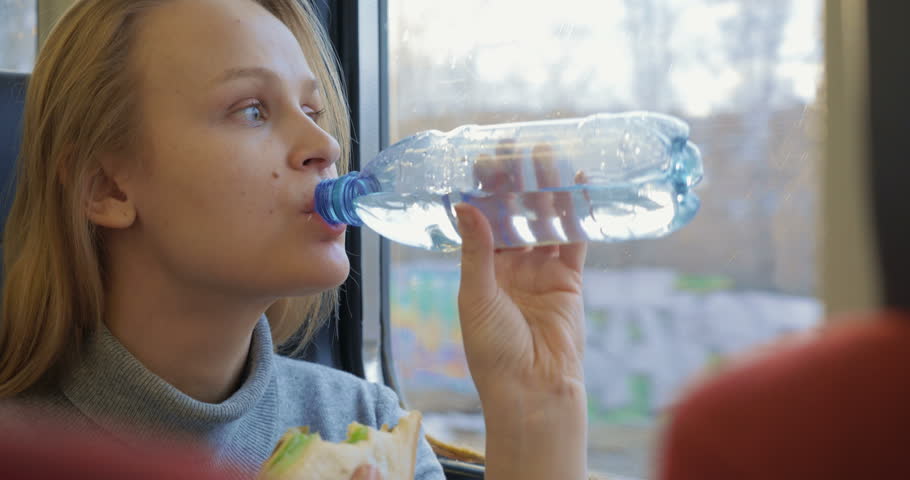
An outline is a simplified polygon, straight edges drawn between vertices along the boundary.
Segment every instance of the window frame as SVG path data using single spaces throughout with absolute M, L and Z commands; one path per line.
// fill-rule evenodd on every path
M 910 308 L 907 287 L 909 281 L 910 257 L 905 245 L 910 236 L 910 230 L 901 207 L 905 201 L 906 181 L 910 168 L 904 158 L 910 142 L 905 130 L 907 109 L 910 105 L 910 99 L 905 82 L 910 74 L 903 49 L 899 48 L 910 35 L 901 21 L 910 13 L 910 4 L 893 2 L 889 3 L 868 1 L 866 5 L 866 44 L 868 59 L 866 75 L 868 98 L 868 120 L 866 162 L 857 158 L 860 168 L 866 168 L 867 188 L 873 192 L 870 199 L 872 234 L 876 236 L 875 249 L 880 285 L 879 300 L 881 307 L 904 310 Z
M 352 168 L 359 168 L 361 160 L 368 161 L 389 145 L 388 42 L 388 0 L 339 0 L 344 7 L 355 9 L 357 13 L 346 17 L 358 19 L 355 28 L 349 23 L 342 23 L 357 33 L 347 32 L 347 36 L 355 36 L 358 63 L 355 68 L 343 58 L 350 54 L 349 49 L 339 50 L 344 72 L 357 72 L 358 78 L 350 79 L 351 73 L 345 73 L 355 130 L 353 150 L 357 152 L 353 155 Z M 350 281 L 359 273 L 363 332 L 361 352 L 365 377 L 369 381 L 386 384 L 396 392 L 403 408 L 408 406 L 395 372 L 390 317 L 390 248 L 388 240 L 365 228 L 357 228 L 360 240 L 360 272 L 355 271 L 353 262 Z M 484 479 L 484 466 L 438 457 L 448 480 Z
M 315 3 L 335 47 L 346 86 L 351 116 L 353 136 L 351 170 L 359 169 L 363 160 L 372 158 L 388 145 L 387 42 L 387 4 L 385 0 L 322 0 Z M 351 228 L 348 233 L 347 246 L 351 263 L 351 273 L 342 290 L 338 325 L 341 344 L 343 368 L 370 381 L 387 385 L 400 394 L 396 377 L 390 339 L 389 296 L 389 246 L 387 241 L 371 230 L 362 228 Z M 359 325 L 359 332 L 343 332 L 345 325 L 354 330 Z
M 379 2 L 375 0 L 321 0 L 314 3 L 328 29 L 341 67 L 351 114 L 352 137 L 350 170 L 360 169 L 361 159 L 373 158 L 379 151 L 381 143 L 380 124 L 381 107 L 380 96 L 381 91 L 379 67 Z M 351 273 L 342 288 L 337 326 L 340 367 L 371 382 L 385 384 L 382 338 L 383 322 L 388 322 L 388 314 L 381 295 L 383 286 L 382 239 L 372 230 L 360 228 L 349 228 L 346 239 L 346 245 L 351 265 Z

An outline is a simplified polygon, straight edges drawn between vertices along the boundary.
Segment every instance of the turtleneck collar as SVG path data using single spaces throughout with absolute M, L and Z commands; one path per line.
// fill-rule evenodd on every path
M 269 388 L 274 388 L 273 347 L 268 323 L 264 315 L 255 326 L 245 368 L 245 376 L 239 389 L 223 402 L 215 404 L 199 401 L 181 392 L 147 369 L 103 325 L 89 338 L 79 364 L 62 379 L 61 386 L 63 393 L 80 411 L 103 429 L 127 442 L 137 436 L 155 438 L 188 434 L 192 437 L 214 440 L 229 435 L 240 419 L 258 407 Z M 122 434 L 125 425 L 131 431 L 127 437 Z

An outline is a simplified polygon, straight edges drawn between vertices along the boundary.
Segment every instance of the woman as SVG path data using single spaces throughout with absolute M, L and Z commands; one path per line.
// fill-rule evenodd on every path
M 286 428 L 306 424 L 334 441 L 343 438 L 347 423 L 395 424 L 402 413 L 393 392 L 344 373 L 274 355 L 273 346 L 301 327 L 310 335 L 335 302 L 335 289 L 349 274 L 342 229 L 326 225 L 313 211 L 313 191 L 318 181 L 336 176 L 347 160 L 348 119 L 333 58 L 311 9 L 293 0 L 81 0 L 64 15 L 40 52 L 28 91 L 17 193 L 4 238 L 5 283 L 0 339 L 0 395 L 13 398 L 74 430 L 100 432 L 128 442 L 136 436 L 187 435 L 208 444 L 219 464 L 241 475 L 259 467 Z M 582 362 L 584 332 L 581 290 L 584 244 L 494 252 L 489 223 L 474 209 L 460 205 L 457 216 L 464 239 L 459 307 L 468 362 L 486 414 L 488 478 L 581 478 L 585 477 L 586 415 Z M 441 471 L 426 443 L 420 444 L 416 478 L 442 478 Z

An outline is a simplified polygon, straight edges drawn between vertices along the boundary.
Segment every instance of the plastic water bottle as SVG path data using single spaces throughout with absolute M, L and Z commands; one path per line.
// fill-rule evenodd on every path
M 689 129 L 686 123 L 670 116 L 646 112 L 631 112 L 620 114 L 599 114 L 581 118 L 481 126 L 467 125 L 448 132 L 425 131 L 406 138 L 384 150 L 359 171 L 319 183 L 315 194 L 316 210 L 329 224 L 365 225 L 393 241 L 430 250 L 447 251 L 459 248 L 461 243 L 453 205 L 465 201 L 480 209 L 491 223 L 497 248 L 589 241 L 609 242 L 661 237 L 680 228 L 693 218 L 701 204 L 691 189 L 702 179 L 703 171 L 699 149 L 688 140 Z

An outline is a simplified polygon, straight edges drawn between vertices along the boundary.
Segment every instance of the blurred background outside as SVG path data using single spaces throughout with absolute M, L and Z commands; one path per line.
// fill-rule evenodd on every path
M 17 71 L 26 72 L 31 71 L 34 61 L 37 39 L 37 17 L 36 0 L 0 0 L 0 70 Z
M 823 312 L 816 295 L 815 243 L 819 171 L 816 165 L 823 116 L 815 100 L 823 72 L 821 0 L 565 0 L 558 2 L 514 0 L 444 2 L 419 0 L 388 0 L 389 144 L 423 129 L 449 130 L 455 126 L 583 116 L 599 112 L 650 110 L 678 116 L 691 125 L 691 137 L 703 152 L 706 179 L 696 191 L 703 202 L 693 223 L 663 239 L 614 244 L 591 244 L 585 275 L 587 330 L 586 361 L 590 427 L 589 454 L 592 469 L 635 478 L 647 478 L 664 411 L 693 377 L 756 345 L 815 326 Z M 461 348 L 457 314 L 458 257 L 392 245 L 391 292 L 392 349 L 402 393 L 411 407 L 423 410 L 430 433 L 483 449 L 483 421 Z

